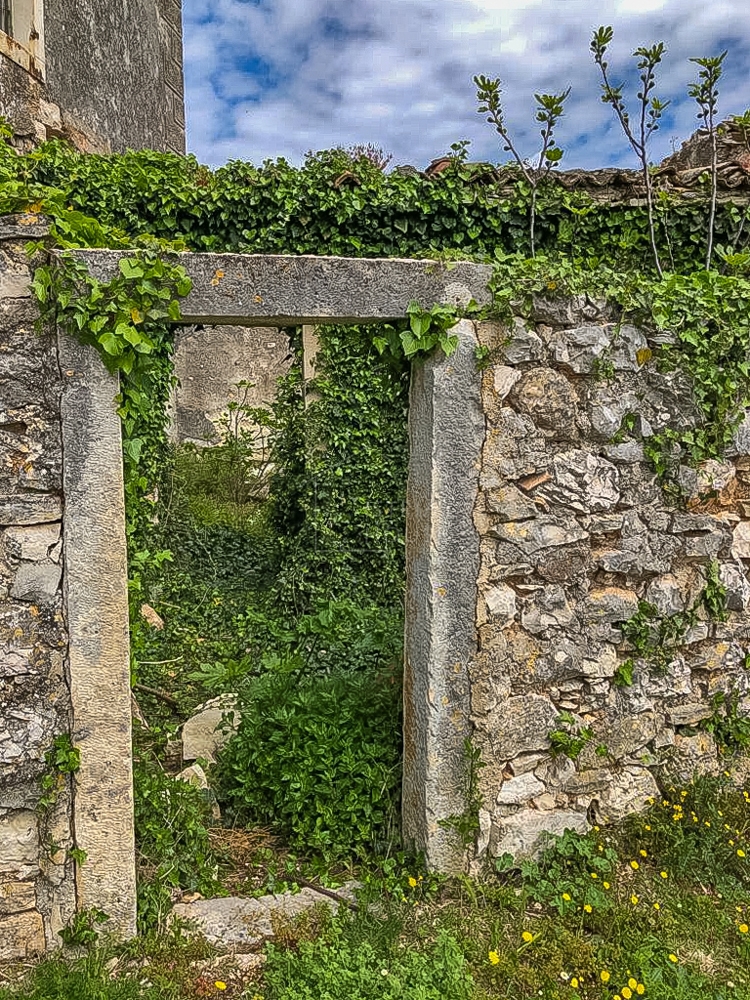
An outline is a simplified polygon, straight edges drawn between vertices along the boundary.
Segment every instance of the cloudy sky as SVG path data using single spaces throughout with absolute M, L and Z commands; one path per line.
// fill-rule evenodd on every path
M 718 107 L 724 116 L 750 108 L 750 0 L 183 0 L 188 145 L 201 161 L 215 166 L 237 157 L 257 163 L 280 155 L 299 165 L 306 151 L 371 142 L 393 154 L 392 165 L 405 162 L 423 167 L 458 140 L 471 139 L 470 159 L 502 162 L 506 158 L 494 130 L 476 113 L 475 73 L 502 79 L 507 122 L 523 155 L 532 155 L 537 149 L 533 94 L 573 88 L 557 136 L 566 151 L 562 167 L 635 164 L 610 108 L 600 103 L 598 71 L 588 51 L 593 28 L 610 23 L 616 31 L 609 58 L 613 81 L 624 82 L 633 102 L 637 88 L 631 53 L 636 46 L 663 40 L 667 46 L 656 95 L 672 101 L 652 148 L 652 160 L 658 161 L 694 130 L 696 106 L 685 94 L 698 69 L 688 59 L 728 51 Z

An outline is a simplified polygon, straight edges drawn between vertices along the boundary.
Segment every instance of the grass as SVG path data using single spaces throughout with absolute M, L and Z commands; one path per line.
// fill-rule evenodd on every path
M 688 786 L 672 790 L 646 813 L 615 827 L 594 830 L 585 837 L 566 833 L 540 860 L 513 866 L 504 858 L 479 878 L 441 878 L 419 870 L 416 862 L 382 862 L 366 875 L 359 910 L 280 929 L 262 968 L 250 971 L 199 943 L 169 936 L 143 938 L 120 950 L 102 945 L 77 960 L 47 959 L 30 970 L 6 970 L 0 1000 L 188 1000 L 212 995 L 245 1000 L 500 1000 L 628 1000 L 640 996 L 656 1000 L 750 1000 L 750 791 L 733 790 L 714 779 L 701 779 Z M 265 857 L 273 842 L 261 841 Z

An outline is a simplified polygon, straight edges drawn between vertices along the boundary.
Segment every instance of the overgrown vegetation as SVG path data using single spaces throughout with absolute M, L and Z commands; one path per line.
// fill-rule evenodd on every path
M 482 1000 L 575 1000 L 631 1000 L 639 996 L 659 1000 L 691 1000 L 698 995 L 717 1000 L 749 1000 L 750 991 L 750 792 L 730 791 L 719 779 L 705 779 L 672 788 L 643 814 L 604 830 L 595 827 L 587 837 L 566 833 L 540 859 L 515 865 L 505 856 L 480 879 L 438 877 L 421 871 L 414 861 L 408 867 L 387 866 L 360 891 L 358 911 L 343 909 L 335 918 L 320 915 L 278 928 L 277 943 L 268 948 L 266 965 L 248 974 L 230 955 L 212 957 L 206 947 L 169 938 L 146 938 L 120 950 L 97 949 L 69 964 L 53 958 L 42 963 L 22 982 L 0 986 L 0 1000 L 153 1000 L 182 1000 L 221 995 L 238 1000 L 379 1000 L 383 998 Z
M 716 199 L 716 91 L 724 56 L 699 61 L 699 82 L 691 89 L 712 142 L 709 198 L 685 199 L 660 189 L 648 163 L 647 144 L 666 106 L 652 94 L 664 46 L 639 47 L 639 124 L 632 128 L 619 86 L 609 82 L 605 57 L 612 29 L 600 28 L 591 47 L 604 78 L 603 100 L 611 105 L 639 162 L 647 203 L 603 204 L 556 181 L 553 168 L 563 154 L 554 137 L 568 93 L 536 96 L 542 147 L 534 164 L 519 156 L 505 128 L 497 81 L 476 77 L 481 106 L 516 161 L 501 169 L 467 162 L 467 143 L 454 144 L 447 168 L 431 176 L 385 168 L 388 160 L 372 148 L 311 153 L 299 170 L 280 160 L 207 169 L 193 159 L 153 153 L 85 157 L 57 140 L 21 157 L 0 143 L 0 211 L 45 214 L 51 221 L 50 245 L 128 248 L 113 281 L 98 282 L 70 259 L 53 269 L 40 254 L 34 285 L 40 303 L 120 374 L 126 476 L 134 691 L 149 721 L 135 735 L 140 928 L 162 928 L 174 894 L 223 892 L 227 853 L 212 834 L 209 803 L 199 790 L 174 780 L 165 753 L 177 725 L 196 704 L 217 693 L 238 692 L 242 720 L 219 765 L 224 822 L 266 823 L 299 853 L 255 878 L 253 892 L 283 888 L 311 866 L 319 875 L 360 874 L 367 885 L 357 912 L 281 930 L 264 971 L 248 976 L 229 963 L 226 975 L 194 946 L 147 938 L 114 956 L 104 947 L 70 964 L 42 962 L 20 986 L 0 986 L 0 1000 L 183 998 L 221 994 L 263 1000 L 519 997 L 684 1000 L 693 996 L 749 998 L 748 792 L 731 793 L 708 781 L 673 791 L 646 816 L 589 837 L 566 835 L 541 860 L 516 866 L 505 856 L 480 880 L 435 878 L 398 852 L 400 659 L 403 617 L 404 507 L 409 360 L 435 348 L 450 354 L 455 310 L 415 302 L 405 323 L 380 329 L 324 328 L 314 384 L 303 387 L 297 331 L 290 331 L 295 361 L 269 410 L 250 408 L 241 397 L 226 413 L 223 443 L 211 451 L 167 447 L 163 411 L 172 385 L 171 337 L 189 281 L 171 252 L 178 249 L 385 256 L 467 258 L 492 262 L 495 317 L 530 308 L 534 298 L 589 292 L 660 336 L 663 345 L 638 360 L 682 371 L 693 387 L 694 417 L 646 437 L 643 447 L 664 484 L 674 484 L 679 466 L 722 457 L 750 398 L 748 207 Z M 644 602 L 624 630 L 636 654 L 662 669 L 700 613 L 723 621 L 726 595 L 711 567 L 701 599 L 681 615 L 664 616 Z M 735 693 L 728 695 L 701 726 L 726 747 L 747 746 L 750 736 Z M 467 847 L 479 831 L 479 756 L 467 745 L 467 811 L 447 822 Z M 590 729 L 563 713 L 551 735 L 553 752 L 575 759 L 593 736 Z M 75 769 L 74 747 L 56 744 L 48 763 L 49 793 Z M 98 933 L 96 914 L 87 914 L 66 930 L 71 945 L 92 946 Z M 634 663 L 625 661 L 616 681 L 630 684 Z M 615 371 L 605 356 L 597 374 L 606 379 Z M 635 419 L 621 433 L 638 433 Z

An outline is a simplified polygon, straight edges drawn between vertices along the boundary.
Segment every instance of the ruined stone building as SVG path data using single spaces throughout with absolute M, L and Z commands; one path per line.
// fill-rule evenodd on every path
M 21 148 L 52 137 L 66 137 L 86 151 L 118 151 L 147 148 L 184 153 L 185 139 L 182 57 L 181 0 L 88 0 L 84 3 L 67 0 L 0 0 L 0 116 L 9 120 L 16 142 Z

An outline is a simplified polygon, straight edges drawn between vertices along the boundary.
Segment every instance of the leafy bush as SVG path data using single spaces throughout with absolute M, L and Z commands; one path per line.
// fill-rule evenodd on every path
M 218 860 L 209 843 L 208 828 L 210 821 L 210 808 L 200 790 L 165 773 L 157 762 L 145 754 L 134 766 L 135 825 L 138 865 L 138 910 L 139 924 L 142 930 L 161 924 L 171 906 L 170 890 L 177 887 L 183 890 L 198 891 L 207 896 L 222 894 L 222 888 L 217 880 Z
M 274 1000 L 397 1000 L 468 1000 L 474 995 L 473 982 L 462 953 L 454 938 L 444 931 L 440 931 L 434 944 L 423 951 L 395 944 L 388 948 L 376 948 L 368 941 L 354 941 L 339 929 L 332 937 L 312 942 L 303 942 L 297 952 L 270 947 L 263 978 L 273 991 Z
M 394 675 L 370 670 L 352 673 L 338 672 L 322 676 L 301 676 L 297 673 L 273 673 L 249 680 L 240 694 L 242 720 L 238 730 L 223 750 L 220 763 L 220 793 L 237 820 L 269 824 L 296 847 L 331 858 L 387 848 L 397 837 L 401 767 L 400 689 Z
M 277 589 L 283 604 L 307 612 L 317 599 L 347 597 L 391 607 L 403 601 L 405 504 L 408 456 L 407 425 L 409 365 L 381 355 L 373 343 L 373 331 L 365 327 L 319 327 L 320 348 L 316 358 L 315 401 L 306 408 L 303 404 L 300 359 L 280 382 L 274 410 L 273 456 L 275 471 L 271 478 L 271 496 L 282 556 Z

